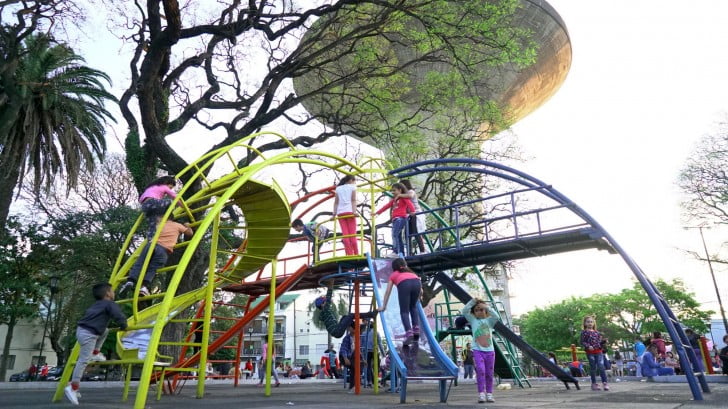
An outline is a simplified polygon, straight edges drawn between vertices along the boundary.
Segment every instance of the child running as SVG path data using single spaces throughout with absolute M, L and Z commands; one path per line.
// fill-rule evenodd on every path
M 596 381 L 596 372 L 599 371 L 600 377 L 605 391 L 609 391 L 604 363 L 603 353 L 601 347 L 602 336 L 597 330 L 595 317 L 591 316 L 585 316 L 583 320 L 583 331 L 581 332 L 580 343 L 584 347 L 589 363 L 590 378 L 592 383 L 591 388 L 594 391 L 599 391 L 600 388 Z
M 100 350 L 108 334 L 108 324 L 112 318 L 123 330 L 127 328 L 127 321 L 120 308 L 114 301 L 114 293 L 110 284 L 106 283 L 99 283 L 91 289 L 96 302 L 85 311 L 84 315 L 78 322 L 76 332 L 77 340 L 80 346 L 80 351 L 72 375 L 71 384 L 65 387 L 64 392 L 67 399 L 74 405 L 79 405 L 79 390 L 81 378 L 87 366 L 89 361 L 105 361 L 106 359 Z
M 415 340 L 419 338 L 418 313 L 416 308 L 417 302 L 422 293 L 422 284 L 420 278 L 407 266 L 406 261 L 402 258 L 397 258 L 392 263 L 392 273 L 389 278 L 382 305 L 377 309 L 381 312 L 385 311 L 393 286 L 396 286 L 399 300 L 400 317 L 405 330 L 405 339 L 402 345 L 410 345 Z
M 473 357 L 475 368 L 477 385 L 479 396 L 478 403 L 490 402 L 494 402 L 493 389 L 495 354 L 492 338 L 492 330 L 498 320 L 497 314 L 485 301 L 473 298 L 463 308 L 461 313 L 468 321 L 472 329 L 472 335 L 474 344 L 473 351 Z
M 400 257 L 404 257 L 405 249 L 405 242 L 403 238 L 403 233 L 408 220 L 409 214 L 415 212 L 414 206 L 411 200 L 402 196 L 407 193 L 406 187 L 400 183 L 393 183 L 391 190 L 394 198 L 376 212 L 377 216 L 392 207 L 392 213 L 391 217 L 392 223 L 392 241 L 393 251 Z
M 155 180 L 148 185 L 140 196 L 139 201 L 141 204 L 141 209 L 146 218 L 148 227 L 147 235 L 147 239 L 151 240 L 156 232 L 157 223 L 157 219 L 163 215 L 169 207 L 172 200 L 176 198 L 176 194 L 173 189 L 176 184 L 176 179 L 172 176 L 164 176 Z

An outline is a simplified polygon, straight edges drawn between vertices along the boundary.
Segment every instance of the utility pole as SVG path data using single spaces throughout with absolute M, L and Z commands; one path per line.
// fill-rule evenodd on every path
M 727 320 L 720 293 L 715 276 L 710 257 L 704 237 L 703 230 L 704 226 L 699 226 L 697 227 L 693 227 L 698 229 L 700 233 L 701 239 L 709 269 L 712 279 L 718 302 L 725 330 L 728 330 L 728 320 Z

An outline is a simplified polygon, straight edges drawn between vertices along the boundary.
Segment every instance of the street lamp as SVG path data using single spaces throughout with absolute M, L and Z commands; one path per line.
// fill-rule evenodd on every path
M 49 284 L 50 294 L 47 314 L 44 326 L 44 329 L 39 349 L 38 363 L 35 365 L 39 368 L 41 365 L 41 359 L 43 359 L 43 353 L 44 343 L 47 331 L 48 324 L 50 320 L 51 316 L 52 306 L 53 297 L 56 292 L 58 288 L 59 278 L 58 276 L 53 276 L 49 278 Z
M 703 230 L 704 226 L 698 226 L 696 227 L 685 227 L 688 228 L 698 229 L 699 231 L 706 258 L 716 294 L 722 318 L 724 324 L 724 328 L 728 328 L 728 321 L 726 318 L 725 311 L 723 307 L 722 301 L 717 283 L 712 265 L 711 260 L 706 244 L 704 237 Z

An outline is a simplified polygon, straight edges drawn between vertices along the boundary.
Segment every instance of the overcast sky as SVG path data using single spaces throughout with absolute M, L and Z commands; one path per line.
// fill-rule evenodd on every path
M 587 211 L 620 243 L 651 279 L 683 277 L 705 307 L 719 311 L 707 264 L 693 261 L 682 249 L 703 251 L 698 230 L 682 230 L 679 192 L 675 184 L 679 172 L 695 144 L 728 110 L 728 23 L 728 2 L 718 0 L 693 2 L 549 0 L 562 17 L 569 31 L 573 49 L 573 62 L 569 75 L 560 90 L 539 109 L 515 125 L 513 129 L 532 160 L 518 167 L 552 185 Z M 594 250 L 529 260 L 520 264 L 511 285 L 513 311 L 517 314 L 567 298 L 599 292 L 615 292 L 631 285 L 632 274 L 618 256 L 602 254 Z M 709 251 L 714 255 L 725 240 L 725 232 L 705 231 Z M 724 301 L 728 287 L 728 275 L 725 268 L 714 265 Z
M 702 250 L 698 231 L 683 231 L 676 180 L 680 169 L 698 139 L 711 130 L 728 108 L 728 1 L 671 2 L 648 0 L 548 0 L 562 16 L 569 31 L 573 49 L 573 63 L 565 83 L 548 102 L 513 127 L 531 160 L 516 167 L 552 185 L 583 208 L 608 230 L 652 279 L 683 277 L 707 309 L 719 310 L 706 263 L 693 261 L 682 249 Z M 615 292 L 631 285 L 632 274 L 619 257 L 592 251 L 573 253 L 530 260 L 520 263 L 511 283 L 513 312 L 517 314 L 573 296 L 587 295 L 597 292 Z M 109 35 L 101 18 L 84 25 L 88 37 L 82 50 L 90 65 L 106 71 L 114 78 L 115 92 L 119 93 L 128 83 L 127 60 L 118 58 L 119 42 Z M 706 231 L 706 239 L 711 253 L 716 253 L 727 232 Z M 728 276 L 726 269 L 716 265 L 718 283 L 727 302 Z M 185 151 L 200 151 L 189 155 L 191 160 L 206 149 L 191 142 Z M 120 138 L 124 138 L 125 126 L 122 120 L 116 128 Z

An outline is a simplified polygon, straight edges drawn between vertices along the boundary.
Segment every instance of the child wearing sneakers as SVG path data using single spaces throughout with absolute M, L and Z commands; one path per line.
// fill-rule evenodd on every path
M 418 312 L 416 308 L 417 303 L 422 294 L 422 284 L 419 276 L 410 269 L 403 258 L 397 258 L 392 263 L 392 272 L 389 278 L 382 305 L 377 309 L 381 312 L 385 311 L 393 287 L 397 286 L 397 293 L 399 301 L 400 317 L 404 328 L 406 332 L 406 338 L 402 345 L 409 345 L 419 338 L 419 324 Z
M 127 291 L 134 288 L 140 276 L 143 276 L 142 285 L 139 292 L 141 296 L 146 296 L 150 295 L 149 289 L 158 269 L 164 267 L 167 261 L 169 254 L 172 254 L 174 247 L 177 243 L 180 235 L 184 234 L 185 238 L 190 239 L 194 232 L 190 227 L 189 223 L 181 224 L 169 219 L 164 225 L 154 248 L 145 274 L 142 275 L 142 268 L 147 256 L 150 247 L 148 242 L 130 270 L 127 278 L 127 282 L 122 285 L 119 290 L 119 294 L 122 295 Z
M 604 363 L 603 352 L 601 346 L 602 336 L 596 329 L 596 319 L 592 316 L 585 316 L 583 320 L 583 330 L 581 333 L 580 342 L 584 348 L 589 362 L 590 376 L 592 385 L 591 389 L 598 392 L 600 388 L 596 381 L 596 372 L 599 371 L 604 390 L 609 391 Z
M 76 333 L 77 340 L 80 346 L 79 356 L 72 374 L 71 383 L 64 390 L 65 397 L 74 405 L 78 405 L 80 381 L 89 361 L 103 361 L 107 359 L 99 352 L 108 334 L 108 324 L 112 318 L 123 331 L 127 326 L 126 318 L 118 305 L 114 301 L 114 293 L 110 284 L 106 283 L 95 284 L 92 290 L 96 302 L 85 311 L 84 315 L 78 322 Z
M 471 327 L 474 346 L 473 347 L 473 357 L 476 375 L 477 386 L 479 395 L 478 403 L 490 402 L 494 402 L 493 393 L 495 354 L 492 338 L 492 330 L 498 320 L 497 314 L 485 301 L 473 298 L 463 308 L 460 314 L 468 320 Z

